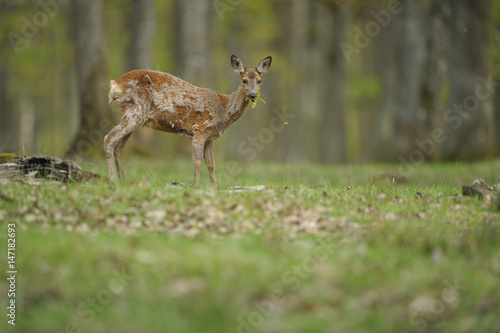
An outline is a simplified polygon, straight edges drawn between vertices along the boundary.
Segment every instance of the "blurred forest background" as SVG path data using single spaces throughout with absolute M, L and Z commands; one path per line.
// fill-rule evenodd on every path
M 216 159 L 336 163 L 377 161 L 419 163 L 423 161 L 473 160 L 497 157 L 500 150 L 500 95 L 497 91 L 500 79 L 500 0 L 210 0 L 49 0 L 31 1 L 0 0 L 0 151 L 24 154 L 75 155 L 82 158 L 103 156 L 102 138 L 121 118 L 108 104 L 109 81 L 132 69 L 144 68 L 172 73 L 194 84 L 228 94 L 237 88 L 239 77 L 230 67 L 230 54 L 237 54 L 249 68 L 266 56 L 273 56 L 272 68 L 263 77 L 261 96 L 266 102 L 246 112 L 215 144 Z M 190 140 L 145 129 L 135 133 L 123 152 L 154 155 L 167 159 L 191 156 Z M 283 113 L 291 115 L 280 121 L 289 123 L 277 128 L 271 125 L 274 118 Z M 247 154 L 250 146 L 257 154 Z

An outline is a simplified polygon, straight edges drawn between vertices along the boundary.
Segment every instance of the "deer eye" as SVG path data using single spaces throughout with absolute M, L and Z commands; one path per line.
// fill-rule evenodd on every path
M 242 80 L 243 84 L 246 84 L 244 85 L 248 84 L 248 80 L 247 79 L 244 79 Z
M 260 79 L 256 82 L 260 85 L 261 84 L 261 80 Z

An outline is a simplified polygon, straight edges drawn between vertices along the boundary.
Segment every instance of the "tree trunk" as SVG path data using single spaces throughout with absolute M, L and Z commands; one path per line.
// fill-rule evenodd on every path
M 490 156 L 493 150 L 495 137 L 494 126 L 494 117 L 492 101 L 493 97 L 493 89 L 491 83 L 489 35 L 491 19 L 491 0 L 478 1 L 470 0 L 455 0 L 451 2 L 453 19 L 451 29 L 450 84 L 449 108 L 444 115 L 446 140 L 444 142 L 442 152 L 443 158 L 447 160 L 473 160 Z
M 498 89 L 499 86 L 498 83 L 500 80 L 500 71 L 497 66 L 497 70 L 495 71 L 493 80 L 497 84 L 494 86 L 498 88 L 494 92 L 494 104 L 493 102 L 495 113 L 495 119 L 496 137 L 495 141 L 496 149 L 497 154 L 500 154 L 500 92 Z M 496 21 L 496 26 L 494 30 L 494 39 L 497 44 L 497 48 L 500 48 L 500 22 Z M 495 60 L 499 61 L 499 56 L 497 53 L 497 57 Z
M 499 93 L 497 89 L 495 92 L 494 103 L 494 109 L 496 110 L 495 115 L 496 138 L 495 141 L 496 151 L 497 155 L 500 155 L 500 91 Z
M 317 72 L 318 77 L 321 106 L 320 139 L 319 145 L 320 149 L 320 161 L 326 163 L 342 163 L 346 162 L 346 156 L 344 104 L 344 83 L 345 85 L 344 56 L 342 50 L 339 46 L 345 38 L 347 19 L 347 12 L 343 4 L 338 4 L 331 1 L 318 1 L 316 5 L 316 12 L 317 18 L 315 28 L 316 34 L 315 43 L 320 53 L 319 56 L 320 67 Z
M 211 1 L 201 0 L 177 0 L 175 7 L 176 15 L 175 15 L 177 31 L 176 30 L 175 51 L 176 74 L 185 80 L 199 86 L 209 86 L 210 80 L 211 25 L 212 11 L 213 6 Z
M 111 128 L 113 123 L 108 102 L 109 83 L 107 73 L 107 66 L 105 50 L 105 32 L 103 26 L 103 22 L 101 1 L 72 0 L 72 24 L 75 42 L 76 56 L 75 60 L 78 84 L 79 98 L 80 129 L 71 143 L 68 155 L 84 157 L 95 151 L 103 152 L 102 141 L 104 137 Z
M 9 89 L 11 74 L 11 67 L 9 64 L 9 58 L 15 53 L 7 38 L 3 38 L 0 42 L 0 128 L 0 153 L 5 152 L 9 152 L 18 153 L 19 149 L 19 143 L 20 121 L 18 112 L 15 110 Z M 0 0 L 0 21 L 4 21 L 4 18 L 12 15 L 11 11 L 13 8 L 13 2 L 4 0 Z
M 285 162 L 297 162 L 304 158 L 305 152 L 310 145 L 309 141 L 311 133 L 308 133 L 306 124 L 310 116 L 310 111 L 313 110 L 314 98 L 311 98 L 312 88 L 311 66 L 312 58 L 310 43 L 311 37 L 311 14 L 312 10 L 311 1 L 307 0 L 293 0 L 283 13 L 282 20 L 289 25 L 286 34 L 287 42 L 284 46 L 289 53 L 290 69 L 287 75 L 288 87 L 288 91 L 287 95 L 291 98 L 291 103 L 286 103 L 287 108 L 286 112 L 296 116 L 286 126 L 286 130 L 284 133 Z M 309 153 L 314 154 L 313 149 Z
M 348 162 L 357 162 L 366 163 L 380 160 L 379 151 L 380 142 L 379 138 L 381 131 L 380 126 L 384 110 L 380 106 L 382 102 L 386 102 L 379 90 L 382 90 L 383 84 L 385 82 L 387 71 L 392 68 L 392 51 L 390 46 L 392 42 L 391 20 L 386 26 L 381 25 L 380 33 L 374 37 L 372 42 L 364 48 L 360 49 L 361 53 L 356 56 L 360 58 L 361 68 L 351 65 L 346 66 L 347 70 L 351 71 L 352 75 L 363 75 L 362 80 L 366 80 L 371 76 L 372 88 L 367 91 L 349 91 L 349 96 L 348 103 L 358 109 L 357 114 L 357 120 L 359 136 L 359 156 L 356 156 L 356 152 L 348 152 L 348 158 L 353 158 Z M 371 1 L 368 7 L 358 8 L 351 8 L 354 26 L 364 28 L 368 22 L 374 20 L 373 13 L 378 13 L 383 10 L 386 10 L 386 0 L 379 0 L 375 1 Z M 353 82 L 357 85 L 359 81 L 350 79 L 350 85 Z M 388 89 L 384 89 L 384 93 L 388 94 Z M 346 114 L 346 117 L 353 116 Z M 353 112 L 350 108 L 349 112 Z M 386 123 L 390 123 L 390 119 Z
M 420 107 L 417 113 L 417 137 L 420 142 L 432 140 L 435 131 L 441 129 L 442 108 L 441 99 L 443 83 L 448 70 L 448 64 L 447 57 L 450 46 L 450 25 L 451 19 L 450 4 L 450 0 L 443 0 L 432 2 L 429 6 L 425 21 L 429 28 L 427 34 L 426 61 L 424 67 L 421 93 L 420 100 Z M 425 149 L 424 153 L 426 161 L 440 161 L 439 152 L 436 148 L 437 143 L 434 143 Z
M 416 125 L 417 121 L 417 112 L 419 108 L 423 67 L 425 58 L 425 41 L 426 27 L 422 24 L 424 12 L 423 4 L 418 1 L 402 0 L 401 4 L 403 9 L 400 13 L 393 16 L 390 26 L 392 35 L 390 62 L 393 66 L 388 66 L 384 80 L 384 88 L 382 106 L 379 119 L 379 136 L 382 142 L 378 153 L 386 160 L 397 160 L 397 156 L 407 156 L 414 147 L 414 141 L 417 131 Z
M 133 0 L 130 13 L 130 18 L 126 25 L 129 27 L 131 38 L 128 46 L 127 59 L 127 70 L 129 71 L 135 69 L 152 69 L 152 50 L 154 35 L 155 20 L 154 13 L 154 4 L 153 0 Z
M 9 93 L 10 72 L 5 63 L 3 61 L 0 65 L 0 143 L 0 152 L 9 152 L 18 153 L 19 147 L 19 134 L 20 126 L 18 112 L 15 111 Z M 3 47 L 5 51 L 6 46 Z

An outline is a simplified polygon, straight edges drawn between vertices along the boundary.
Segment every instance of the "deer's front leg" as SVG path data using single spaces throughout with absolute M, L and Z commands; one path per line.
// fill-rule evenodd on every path
M 211 183 L 213 186 L 217 187 L 217 184 L 215 174 L 215 161 L 213 151 L 213 142 L 212 140 L 205 142 L 204 153 L 205 163 L 209 172 Z
M 199 187 L 200 181 L 200 169 L 202 164 L 203 158 L 203 153 L 205 145 L 206 139 L 201 137 L 194 137 L 192 142 L 193 156 L 193 160 L 195 168 L 195 181 L 194 185 Z
M 110 181 L 113 183 L 116 181 L 116 177 L 115 162 L 118 169 L 120 176 L 123 176 L 123 169 L 121 159 L 121 151 L 125 143 L 137 126 L 136 124 L 131 123 L 123 122 L 113 128 L 104 138 L 104 146 L 107 160 L 109 176 Z

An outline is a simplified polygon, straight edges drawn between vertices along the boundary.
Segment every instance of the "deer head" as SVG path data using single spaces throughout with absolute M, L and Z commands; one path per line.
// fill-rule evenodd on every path
M 267 72 L 271 65 L 272 59 L 271 55 L 260 61 L 255 69 L 247 69 L 241 60 L 237 56 L 233 55 L 231 57 L 231 64 L 235 72 L 239 73 L 241 78 L 240 85 L 241 88 L 246 97 L 253 102 L 254 102 L 258 94 L 260 93 L 261 77 L 263 73 Z

